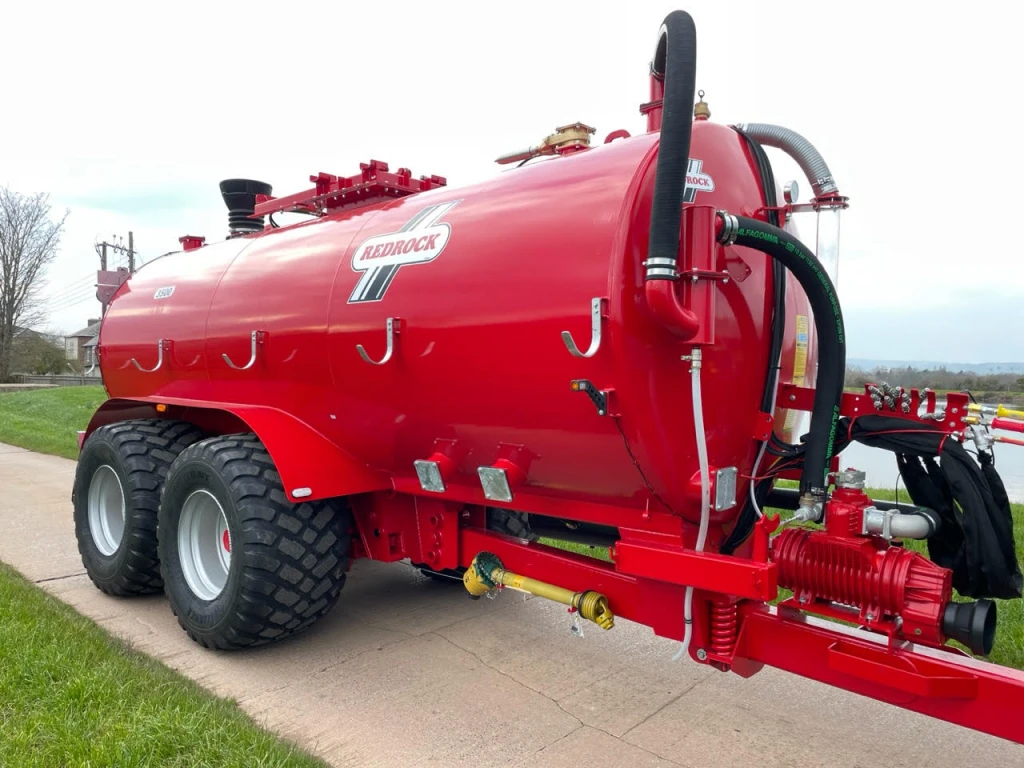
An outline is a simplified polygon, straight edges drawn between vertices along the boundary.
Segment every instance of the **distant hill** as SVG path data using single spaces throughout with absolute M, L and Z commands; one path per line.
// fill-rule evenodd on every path
M 902 360 L 880 360 L 851 358 L 846 361 L 848 366 L 870 371 L 880 367 L 885 368 L 904 368 L 909 367 L 919 370 L 933 370 L 944 369 L 950 372 L 968 372 L 980 375 L 1003 374 L 1024 374 L 1024 362 L 968 363 L 959 363 L 928 361 Z

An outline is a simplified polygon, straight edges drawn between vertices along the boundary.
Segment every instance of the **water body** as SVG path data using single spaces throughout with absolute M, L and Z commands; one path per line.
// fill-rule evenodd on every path
M 884 450 L 868 447 L 858 443 L 852 443 L 840 456 L 840 468 L 854 467 L 867 473 L 867 484 L 872 487 L 893 489 L 899 475 L 894 454 Z M 995 465 L 1002 479 L 1011 501 L 1024 503 L 1024 446 L 997 443 L 994 447 Z M 1008 432 L 995 431 L 994 434 L 1003 434 L 1007 436 L 1022 437 Z M 905 489 L 901 479 L 899 487 Z M 900 500 L 909 501 L 909 497 Z

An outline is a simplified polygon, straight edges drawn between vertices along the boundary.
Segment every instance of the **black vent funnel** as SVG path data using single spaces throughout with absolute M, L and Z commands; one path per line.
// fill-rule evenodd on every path
M 972 653 L 989 656 L 994 643 L 997 614 L 996 604 L 987 598 L 973 602 L 957 603 L 951 602 L 946 605 L 942 619 L 942 631 L 946 637 L 957 641 L 968 647 Z
M 257 218 L 248 218 L 254 213 L 257 195 L 262 194 L 270 196 L 272 192 L 272 187 L 269 183 L 246 179 L 230 179 L 220 182 L 220 190 L 225 203 L 229 211 L 229 227 L 231 236 L 263 231 L 264 225 L 264 220 L 262 216 Z

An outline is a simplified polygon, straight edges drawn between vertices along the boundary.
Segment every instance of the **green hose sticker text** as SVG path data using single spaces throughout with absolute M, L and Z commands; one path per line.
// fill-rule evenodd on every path
M 833 456 L 836 435 L 838 423 L 840 416 L 840 409 L 838 405 L 834 405 L 831 421 L 831 427 L 829 433 L 826 452 L 826 456 L 830 458 Z M 824 481 L 827 477 L 829 473 L 829 463 L 826 463 Z
M 786 241 L 784 245 L 787 251 L 793 254 L 810 267 L 821 284 L 825 287 L 836 325 L 839 343 L 845 343 L 845 331 L 838 299 L 827 273 L 822 270 L 820 262 L 816 258 L 805 253 L 792 242 Z M 779 244 L 779 238 L 775 234 L 754 229 L 740 227 L 737 234 L 738 238 L 750 238 Z

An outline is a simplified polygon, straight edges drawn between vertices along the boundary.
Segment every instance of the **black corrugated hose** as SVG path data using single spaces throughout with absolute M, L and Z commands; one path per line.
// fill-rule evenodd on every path
M 650 225 L 646 280 L 676 279 L 675 268 L 680 244 L 680 223 L 689 157 L 695 85 L 696 53 L 696 32 L 692 17 L 684 11 L 674 11 L 665 18 L 652 64 L 654 74 L 664 78 L 661 128 Z

